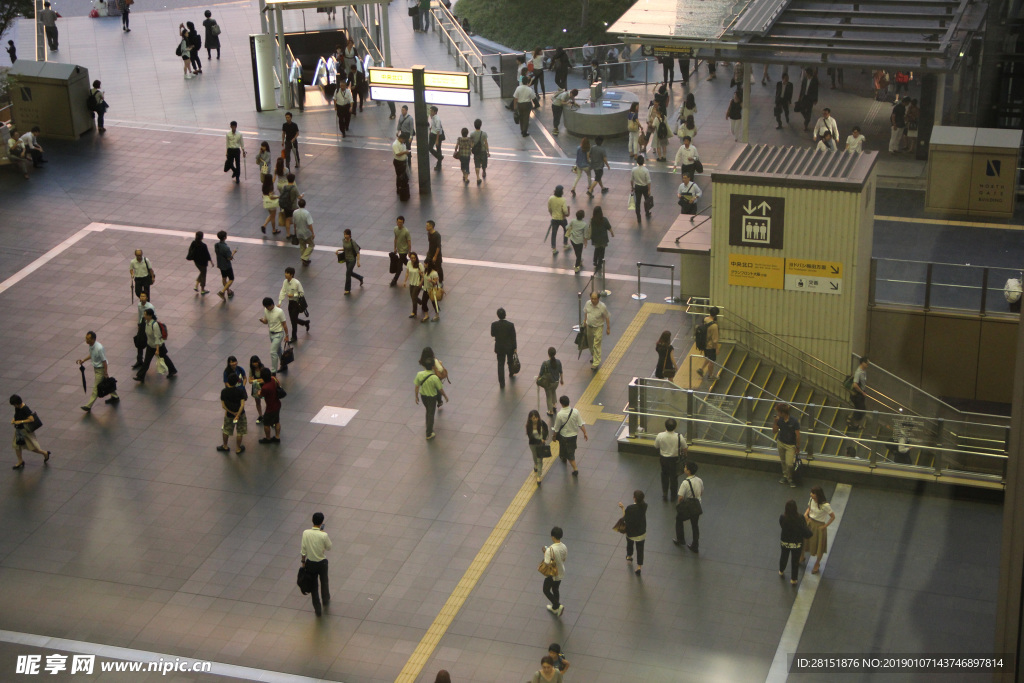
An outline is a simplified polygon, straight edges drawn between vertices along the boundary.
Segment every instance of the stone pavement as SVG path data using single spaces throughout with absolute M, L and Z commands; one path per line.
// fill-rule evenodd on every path
M 469 112 L 443 111 L 447 126 L 484 117 L 496 153 L 485 185 L 464 187 L 453 162 L 434 178 L 434 194 L 399 204 L 393 196 L 386 107 L 372 107 L 356 120 L 353 142 L 335 140 L 333 112 L 311 110 L 296 118 L 308 137 L 298 183 L 310 203 L 320 248 L 300 275 L 310 301 L 312 334 L 300 333 L 296 364 L 286 373 L 282 444 L 260 447 L 251 402 L 246 454 L 218 454 L 221 374 L 227 356 L 268 355 L 258 300 L 277 295 L 284 267 L 298 263 L 294 248 L 267 240 L 257 230 L 264 217 L 254 173 L 237 187 L 221 171 L 225 122 L 237 118 L 249 141 L 278 139 L 281 113 L 254 114 L 243 35 L 257 26 L 252 8 L 216 7 L 227 36 L 220 63 L 186 83 L 169 39 L 183 13 L 138 12 L 128 37 L 113 23 L 69 17 L 59 56 L 88 66 L 112 99 L 107 134 L 69 142 L 43 140 L 52 162 L 28 180 L 0 171 L 0 300 L 13 323 L 0 332 L 9 359 L 0 373 L 8 393 L 20 393 L 45 422 L 39 438 L 55 454 L 46 468 L 30 453 L 25 471 L 4 473 L 0 513 L 0 630 L 77 640 L 51 647 L 20 645 L 0 631 L 0 678 L 13 681 L 17 655 L 104 651 L 100 645 L 214 661 L 228 679 L 274 680 L 268 671 L 348 683 L 395 681 L 508 509 L 522 505 L 416 679 L 429 682 L 442 666 L 458 681 L 523 681 L 533 674 L 549 642 L 562 643 L 577 681 L 765 681 L 795 606 L 811 604 L 799 651 L 986 652 L 991 649 L 996 569 L 986 558 L 998 544 L 998 506 L 855 487 L 821 579 L 807 576 L 796 594 L 776 573 L 778 514 L 792 493 L 764 473 L 706 465 L 700 472 L 708 486 L 700 557 L 672 546 L 672 508 L 658 499 L 658 467 L 654 459 L 617 453 L 615 420 L 632 376 L 651 373 L 660 330 L 675 330 L 677 354 L 690 347 L 687 321 L 677 309 L 643 307 L 630 299 L 636 261 L 671 262 L 653 250 L 675 215 L 671 177 L 656 173 L 656 215 L 639 229 L 625 207 L 625 157 L 619 152 L 603 204 L 617 231 L 609 252 L 612 327 L 603 370 L 595 375 L 572 344 L 578 292 L 590 273 L 573 276 L 566 251 L 553 258 L 543 237 L 546 198 L 554 185 L 571 179 L 569 160 L 501 123 L 498 100 L 478 101 Z M 538 491 L 525 486 L 531 472 L 522 423 L 539 401 L 532 376 L 552 345 L 566 367 L 564 392 L 595 421 L 579 451 L 579 480 L 556 461 Z M 386 252 L 396 214 L 405 214 L 416 250 L 425 247 L 424 221 L 434 218 L 444 239 L 447 285 L 440 323 L 412 322 L 405 290 L 387 288 Z M 125 298 L 127 262 L 134 247 L 143 247 L 159 274 L 152 295 L 180 375 L 132 386 L 134 308 Z M 949 227 L 904 224 L 879 234 L 889 256 L 929 258 L 959 249 L 966 259 L 1021 249 L 1001 232 L 979 228 L 968 245 Z M 234 301 L 196 296 L 185 249 L 192 230 L 220 230 L 239 248 Z M 319 621 L 293 584 L 301 532 L 316 509 L 327 515 L 333 602 Z M 87 329 L 96 330 L 120 382 L 121 404 L 82 414 L 78 367 Z M 423 440 L 423 412 L 409 397 L 420 348 L 430 344 L 453 374 L 434 441 Z M 570 554 L 561 620 L 548 615 L 535 566 L 553 524 L 563 526 Z M 624 563 L 623 540 L 609 529 L 636 487 L 648 493 L 648 543 L 642 580 Z M 498 391 L 488 325 L 500 305 L 515 323 L 524 370 L 503 392 Z M 412 35 L 399 7 L 392 10 L 397 59 L 451 68 L 433 36 Z M 341 297 L 343 273 L 331 254 L 346 227 L 362 246 L 366 286 Z M 327 405 L 359 411 L 345 428 L 310 422 Z M 881 192 L 878 205 L 894 216 L 917 215 L 903 194 Z M 702 110 L 702 136 L 725 125 L 712 106 Z M 722 83 L 701 83 L 697 102 L 718 102 Z M 209 681 L 225 677 L 176 673 L 162 680 Z M 801 506 L 811 484 L 820 483 L 812 477 L 794 495 Z M 653 282 L 650 301 L 668 292 Z M 581 193 L 572 207 L 592 205 Z M 65 672 L 50 680 L 81 680 Z M 110 672 L 99 680 L 130 680 Z

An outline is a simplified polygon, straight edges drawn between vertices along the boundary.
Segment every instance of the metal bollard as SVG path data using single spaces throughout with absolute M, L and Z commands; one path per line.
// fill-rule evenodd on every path
M 647 298 L 646 294 L 642 293 L 641 288 L 641 275 L 640 271 L 641 267 L 641 262 L 637 262 L 637 291 L 632 295 L 632 299 L 639 301 L 641 301 Z

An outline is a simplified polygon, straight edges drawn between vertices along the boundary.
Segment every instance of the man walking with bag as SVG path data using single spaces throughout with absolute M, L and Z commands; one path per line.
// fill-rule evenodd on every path
M 148 302 L 148 297 L 144 292 L 139 295 L 137 311 L 137 333 L 133 340 L 137 350 L 137 358 L 136 362 L 132 367 L 133 371 L 141 368 L 143 364 L 143 356 L 147 343 L 145 327 L 145 310 L 151 310 L 155 311 L 153 305 Z
M 108 377 L 108 365 L 104 348 L 97 340 L 94 331 L 89 331 L 85 336 L 85 340 L 89 348 L 89 354 L 86 358 L 77 360 L 78 365 L 82 365 L 85 361 L 90 360 L 94 371 L 94 385 L 90 400 L 80 408 L 86 412 L 90 412 L 93 404 L 97 400 L 101 382 Z M 110 397 L 105 402 L 109 404 L 115 404 L 120 400 L 116 392 L 111 392 Z
M 559 457 L 563 462 L 567 461 L 572 468 L 572 477 L 578 477 L 578 471 L 575 455 L 577 444 L 578 433 L 582 431 L 585 440 L 589 440 L 582 417 L 579 411 L 570 407 L 569 397 L 564 395 L 560 397 L 559 402 L 562 407 L 557 413 L 552 427 L 553 439 L 559 442 Z
M 316 616 L 322 616 L 321 601 L 325 607 L 330 601 L 330 594 L 328 578 L 328 563 L 325 553 L 332 548 L 331 540 L 324 530 L 324 522 L 325 518 L 323 512 L 316 512 L 312 517 L 313 528 L 303 531 L 301 542 L 301 561 L 312 581 L 311 593 L 313 606 Z M 317 584 L 319 580 L 319 590 Z
M 396 224 L 393 229 L 394 235 L 393 250 L 400 263 L 400 267 L 395 272 L 389 286 L 393 287 L 397 286 L 397 282 L 399 275 L 403 273 L 407 265 L 409 260 L 408 256 L 411 250 L 411 235 L 409 231 L 405 226 L 405 221 L 404 216 L 398 216 L 396 220 Z
M 300 325 L 305 327 L 308 333 L 310 324 L 308 320 L 300 322 L 299 315 L 306 309 L 303 305 L 305 301 L 304 290 L 299 280 L 294 277 L 296 270 L 292 267 L 286 267 L 285 272 L 285 278 L 279 295 L 278 306 L 287 298 L 288 304 L 288 312 L 292 325 L 292 336 L 289 341 L 294 344 L 297 340 L 297 331 Z
M 226 158 L 224 166 L 224 172 L 232 171 L 232 176 L 236 184 L 238 184 L 241 172 L 241 158 L 246 156 L 242 134 L 237 131 L 237 121 L 230 121 L 230 130 L 226 135 Z
M 677 420 L 668 417 L 665 421 L 665 431 L 658 434 L 655 440 L 655 445 L 659 449 L 661 469 L 661 484 L 663 501 L 668 501 L 670 495 L 674 495 L 679 489 L 678 477 L 679 463 L 684 458 L 687 451 L 687 447 L 680 434 L 676 434 Z
M 675 525 L 676 537 L 672 542 L 679 547 L 686 546 L 695 554 L 699 553 L 699 518 L 703 512 L 701 504 L 704 487 L 702 480 L 696 474 L 698 468 L 697 464 L 691 461 L 686 461 L 684 468 L 685 479 L 678 490 L 677 513 Z M 691 523 L 693 542 L 688 546 L 685 541 L 685 523 L 688 519 Z
M 138 382 L 143 383 L 154 356 L 159 356 L 167 366 L 168 371 L 167 378 L 173 378 L 177 373 L 174 364 L 167 353 L 165 345 L 165 334 L 166 326 L 158 322 L 154 310 L 148 309 L 144 311 L 145 329 L 147 340 L 144 363 L 138 374 L 132 378 Z
M 130 261 L 130 274 L 134 283 L 134 292 L 137 298 L 144 292 L 149 298 L 150 294 L 150 287 L 155 281 L 155 272 L 152 268 L 148 258 L 145 258 L 141 249 L 137 249 L 134 253 L 134 259 Z
M 506 311 L 500 307 L 497 311 L 498 320 L 491 323 L 491 335 L 494 339 L 494 348 L 497 358 L 497 369 L 500 389 L 505 389 L 505 380 L 504 367 L 507 361 L 510 380 L 518 372 L 518 368 L 513 368 L 513 358 L 517 348 L 515 327 L 512 322 L 506 320 Z
M 793 477 L 794 465 L 800 449 L 800 426 L 798 421 L 790 416 L 791 406 L 787 403 L 781 402 L 776 404 L 776 418 L 773 425 L 773 434 L 776 438 L 776 442 L 781 464 L 783 476 L 778 483 L 787 484 L 792 488 L 796 487 Z

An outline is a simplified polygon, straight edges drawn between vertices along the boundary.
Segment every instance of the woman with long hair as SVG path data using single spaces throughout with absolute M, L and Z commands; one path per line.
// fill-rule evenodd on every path
M 260 145 L 260 150 L 256 157 L 256 161 L 258 165 L 260 175 L 259 177 L 261 184 L 264 182 L 267 177 L 271 175 L 271 171 L 270 167 L 271 161 L 271 156 L 269 144 L 267 141 L 262 141 Z
M 575 180 L 571 189 L 571 195 L 575 197 L 576 193 L 575 189 L 582 175 L 585 173 L 587 177 L 587 187 L 591 184 L 590 150 L 591 145 L 587 137 L 583 137 L 577 150 L 576 155 L 576 161 L 573 170 L 575 176 Z
M 546 422 L 542 420 L 538 410 L 531 410 L 528 415 L 525 431 L 528 438 L 528 442 L 533 460 L 533 470 L 536 476 L 536 480 L 537 486 L 540 486 L 542 481 L 542 472 L 544 460 L 538 454 L 538 448 L 547 442 L 550 430 Z
M 402 284 L 403 288 L 408 284 L 410 297 L 412 301 L 412 312 L 408 318 L 415 318 L 417 315 L 417 310 L 418 306 L 422 306 L 424 315 L 427 315 L 427 303 L 420 296 L 422 290 L 424 275 L 424 269 L 420 261 L 416 252 L 409 252 L 408 257 L 409 260 L 405 270 L 405 278 Z
M 184 24 L 179 24 L 178 32 L 179 36 L 178 53 L 183 61 L 184 79 L 192 78 L 191 60 L 190 55 L 192 49 L 188 30 Z
M 436 270 L 436 266 L 432 263 L 428 262 L 425 267 L 425 274 L 423 280 L 423 304 L 424 314 L 421 323 L 425 323 L 429 320 L 436 322 L 440 320 L 439 315 L 438 299 L 441 294 L 439 290 L 441 290 L 439 279 L 439 275 Z M 428 312 L 427 307 L 428 302 L 433 305 L 435 314 L 433 318 L 431 319 Z
M 827 528 L 835 519 L 835 515 L 826 499 L 823 489 L 819 486 L 813 486 L 810 497 L 804 516 L 812 534 L 803 541 L 803 550 L 801 554 L 801 563 L 803 559 L 803 553 L 815 556 L 816 560 L 811 574 L 818 574 L 820 570 L 820 563 L 823 556 L 828 551 L 827 536 Z
M 681 138 L 689 136 L 693 140 L 697 133 L 697 127 L 696 127 L 693 115 L 688 115 L 682 123 L 677 131 L 678 136 Z
M 288 173 L 284 157 L 278 157 L 275 167 L 273 180 L 278 194 L 280 194 L 281 189 L 287 184 L 287 173 Z
M 676 371 L 676 365 L 672 354 L 674 349 L 671 343 L 672 336 L 670 330 L 665 330 L 660 336 L 655 347 L 658 357 L 657 365 L 654 376 L 660 379 L 673 379 Z
M 198 74 L 202 74 L 202 66 L 200 56 L 200 51 L 202 43 L 195 26 L 193 22 L 185 22 L 188 30 L 188 40 L 190 48 L 189 58 L 194 73 Z
M 779 576 L 784 577 L 787 564 L 791 561 L 791 585 L 797 585 L 799 561 L 803 544 L 812 534 L 805 519 L 798 512 L 795 500 L 789 500 L 785 505 L 784 513 L 778 517 L 781 529 L 781 554 L 779 562 Z
M 535 95 L 546 97 L 546 92 L 544 76 L 544 62 L 543 49 L 539 46 L 534 49 L 532 56 L 532 64 L 533 86 Z
M 636 548 L 636 568 L 634 572 L 636 576 L 641 576 L 644 554 L 644 549 L 646 534 L 646 515 L 647 505 L 644 492 L 636 489 L 633 493 L 633 503 L 625 508 L 620 500 L 618 504 L 623 513 L 626 527 L 625 533 L 627 540 L 626 546 L 627 558 L 627 563 L 632 563 L 634 544 Z
M 268 223 L 271 225 L 273 234 L 277 234 L 281 231 L 276 228 L 276 218 L 279 207 L 279 196 L 274 193 L 274 183 L 271 177 L 268 175 L 264 177 L 262 187 L 262 196 L 263 206 L 267 211 L 267 216 L 264 222 L 261 226 L 261 232 L 265 234 Z
M 464 126 L 461 130 L 461 135 L 456 141 L 456 147 L 454 155 L 459 159 L 463 176 L 463 183 L 469 185 L 469 166 L 472 155 L 473 142 L 469 136 L 469 129 Z
M 259 394 L 262 384 L 262 370 L 265 368 L 258 356 L 252 355 L 250 359 L 249 381 L 251 385 L 251 394 L 254 398 L 258 416 L 256 422 L 258 424 L 262 423 L 263 414 L 262 401 Z

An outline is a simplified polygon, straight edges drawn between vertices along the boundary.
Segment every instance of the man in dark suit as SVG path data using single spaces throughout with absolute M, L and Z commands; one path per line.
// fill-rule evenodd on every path
M 776 83 L 775 103 L 774 114 L 777 121 L 777 128 L 781 130 L 782 126 L 781 118 L 784 113 L 787 123 L 789 123 L 789 108 L 791 104 L 793 95 L 793 85 L 789 80 L 788 73 L 784 72 L 781 80 Z
M 499 386 L 503 389 L 505 385 L 504 365 L 507 361 L 509 368 L 509 378 L 513 377 L 515 373 L 512 368 L 512 357 L 517 348 L 515 327 L 513 323 L 506 320 L 506 311 L 501 307 L 497 311 L 498 320 L 491 324 L 491 336 L 495 339 L 494 350 L 497 356 L 497 363 Z
M 799 97 L 797 103 L 799 107 L 798 111 L 804 116 L 804 131 L 809 130 L 809 126 L 813 112 L 818 100 L 818 80 L 816 75 L 816 71 L 812 68 L 806 68 L 802 77 Z

